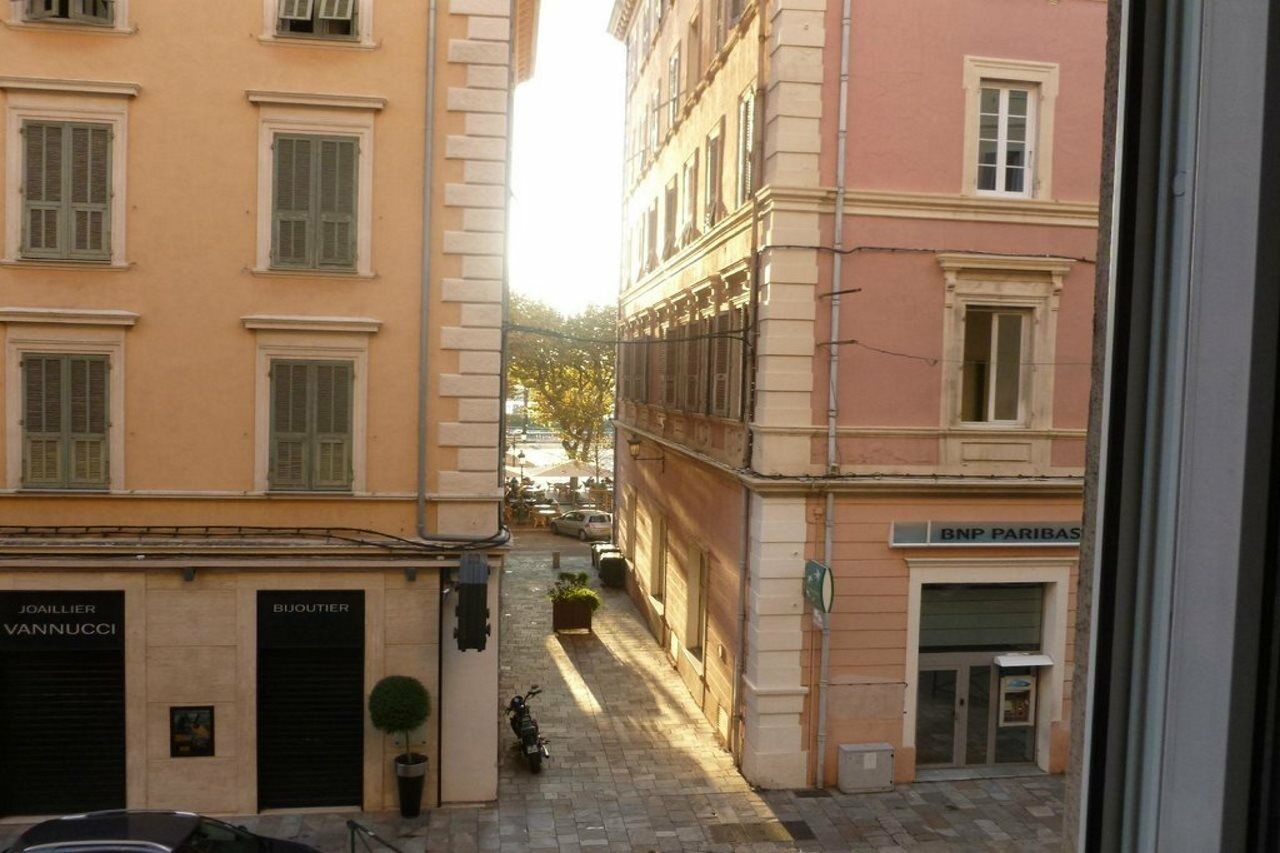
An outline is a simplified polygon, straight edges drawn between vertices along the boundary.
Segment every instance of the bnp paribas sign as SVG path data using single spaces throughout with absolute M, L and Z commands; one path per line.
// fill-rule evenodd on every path
M 950 522 L 929 521 L 925 522 L 893 522 L 890 546 L 899 547 L 1078 547 L 1083 529 L 1079 522 Z

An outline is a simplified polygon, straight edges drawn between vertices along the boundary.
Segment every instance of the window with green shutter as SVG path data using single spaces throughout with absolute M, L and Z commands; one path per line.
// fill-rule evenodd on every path
M 319 491 L 349 491 L 352 486 L 352 458 L 353 364 L 348 362 L 275 360 L 271 364 L 270 489 L 277 490 Z
M 23 177 L 22 255 L 27 258 L 96 261 L 110 260 L 111 249 L 110 203 L 111 199 L 112 131 L 110 125 L 67 122 L 28 121 L 22 125 Z
M 99 489 L 109 486 L 108 447 L 108 362 L 105 356 L 49 354 L 24 354 L 21 363 L 23 382 L 23 487 L 30 488 L 71 489 Z
M 358 37 L 356 0 L 277 0 L 277 35 L 319 38 L 351 39 Z
M 63 21 L 99 25 L 110 25 L 114 24 L 115 0 L 25 0 L 25 15 L 27 20 L 48 21 Z
M 358 139 L 351 137 L 278 134 L 274 140 L 272 265 L 281 268 L 355 270 L 356 264 Z

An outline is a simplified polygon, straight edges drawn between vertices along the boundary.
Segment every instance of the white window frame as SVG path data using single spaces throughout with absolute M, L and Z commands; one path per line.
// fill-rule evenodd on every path
M 1071 260 L 1028 256 L 994 256 L 946 253 L 937 256 L 945 277 L 943 344 L 942 422 L 948 430 L 1049 430 L 1053 422 L 1054 355 L 1056 351 L 1056 324 L 1063 281 L 1072 264 Z M 969 308 L 1026 312 L 1023 333 L 1024 357 L 1019 421 L 972 422 L 962 420 L 964 333 L 965 316 Z
M 107 34 L 111 35 L 132 34 L 137 30 L 132 24 L 129 15 L 130 0 L 115 0 L 114 21 L 109 25 L 103 24 L 81 23 L 75 20 L 65 19 L 44 20 L 36 19 L 28 20 L 26 16 L 27 0 L 9 0 L 8 4 L 2 4 L 8 7 L 8 19 L 4 22 L 7 27 L 22 29 L 29 28 L 49 29 L 54 27 L 60 30 L 73 29 L 78 32 Z
M 373 48 L 379 46 L 374 38 L 373 23 L 373 10 L 374 0 L 355 0 L 356 32 L 354 38 L 300 37 L 277 34 L 277 12 L 279 0 L 262 0 L 263 20 L 263 29 L 258 41 L 263 43 L 305 47 L 336 48 Z
M 21 361 L 25 354 L 101 355 L 108 360 L 108 489 L 57 489 L 61 493 L 120 493 L 125 491 L 125 374 L 125 336 L 138 317 L 124 312 L 112 312 L 116 317 L 96 321 L 73 312 L 48 311 L 37 313 L 19 323 L 6 316 L 6 309 L 0 309 L 0 323 L 8 323 L 5 347 L 5 422 L 6 426 L 5 487 L 8 492 L 43 491 L 36 489 L 24 489 L 22 485 L 23 453 L 23 418 Z
M 245 325 L 255 331 L 256 343 L 255 378 L 255 418 L 254 489 L 257 494 L 279 494 L 270 489 L 271 395 L 271 363 L 276 360 L 310 360 L 351 362 L 353 366 L 352 415 L 352 491 L 326 492 L 289 491 L 288 495 L 361 495 L 367 493 L 367 455 L 368 359 L 369 339 L 376 326 L 369 331 L 336 331 L 324 327 L 334 318 L 320 318 L 310 327 L 303 318 L 292 318 L 296 331 L 273 328 L 284 324 L 259 318 L 244 318 Z
M 995 176 L 997 185 L 993 188 L 982 188 L 977 184 L 981 179 L 983 164 L 976 164 L 975 191 L 978 195 L 1020 198 L 1030 198 L 1034 196 L 1037 157 L 1035 128 L 1038 87 L 1032 85 L 990 81 L 983 81 L 979 92 L 994 91 L 998 96 Z M 1015 91 L 1025 93 L 1027 97 L 1026 127 L 1024 141 L 1023 189 L 1013 190 L 1006 188 L 1009 148 L 1008 128 L 1010 119 L 1009 104 L 1011 93 Z M 982 140 L 980 123 L 978 146 L 980 154 Z
M 965 56 L 962 81 L 965 94 L 965 125 L 962 194 L 970 196 L 998 197 L 1008 199 L 1053 199 L 1053 146 L 1056 100 L 1059 89 L 1059 65 L 1054 63 Z M 978 157 L 982 87 L 1030 88 L 1033 96 L 1029 104 L 1029 169 L 1026 193 L 1013 193 L 977 189 Z
M 4 253 L 0 263 L 23 265 L 84 268 L 128 268 L 126 259 L 128 128 L 128 98 L 138 90 L 124 87 L 117 93 L 77 91 L 73 88 L 55 92 L 27 90 L 5 85 L 6 81 L 0 79 L 0 89 L 6 89 L 8 94 L 6 110 L 5 216 Z M 23 163 L 22 126 L 32 121 L 92 123 L 110 125 L 112 144 L 110 223 L 110 261 L 62 259 L 27 259 L 22 256 L 23 209 L 22 205 Z
M 256 254 L 254 272 L 259 274 L 307 277 L 370 278 L 375 275 L 372 256 L 374 107 L 323 109 L 276 104 L 260 103 L 260 121 L 257 200 L 258 213 Z M 357 254 L 355 272 L 321 269 L 273 269 L 271 260 L 274 159 L 273 142 L 277 134 L 301 134 L 353 136 L 358 138 L 359 154 L 357 185 Z

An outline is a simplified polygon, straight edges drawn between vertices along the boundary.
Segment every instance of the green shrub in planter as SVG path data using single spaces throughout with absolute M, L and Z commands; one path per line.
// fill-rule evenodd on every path
M 602 602 L 599 593 L 589 587 L 586 573 L 575 573 L 561 572 L 559 579 L 547 594 L 552 601 L 552 623 L 553 631 L 568 630 L 591 630 L 592 615 Z
M 401 814 L 405 817 L 415 817 L 419 815 L 427 765 L 427 756 L 411 751 L 411 732 L 424 724 L 430 715 L 430 698 L 426 687 L 417 679 L 407 676 L 387 676 L 376 684 L 368 698 L 371 720 L 375 727 L 384 733 L 402 736 L 405 751 L 394 759 L 400 797 Z

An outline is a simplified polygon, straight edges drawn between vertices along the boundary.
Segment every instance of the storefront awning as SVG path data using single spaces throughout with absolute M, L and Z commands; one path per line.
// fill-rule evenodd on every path
M 1049 655 L 1037 653 L 1007 653 L 995 656 L 995 664 L 1002 668 L 1051 666 L 1055 663 Z

